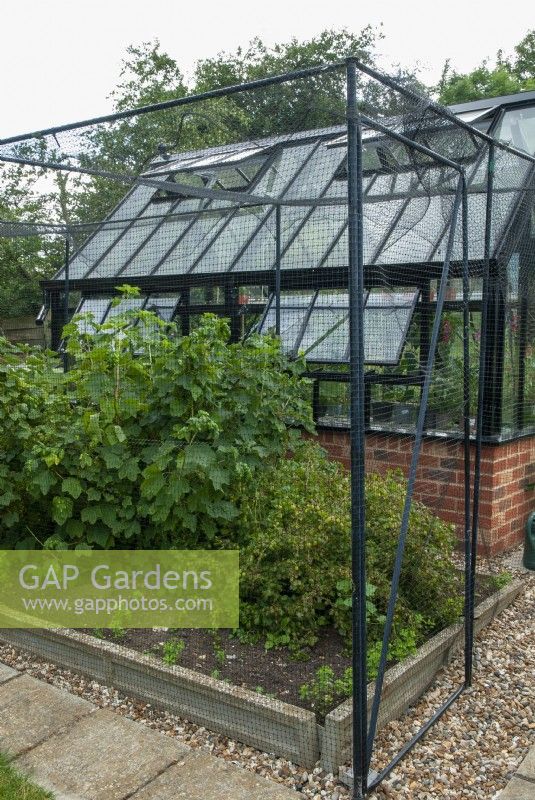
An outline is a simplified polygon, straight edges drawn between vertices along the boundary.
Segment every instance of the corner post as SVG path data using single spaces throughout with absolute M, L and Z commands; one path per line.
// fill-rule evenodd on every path
M 368 785 L 367 725 L 367 642 L 366 619 L 365 486 L 365 392 L 364 369 L 363 313 L 364 285 L 363 240 L 362 145 L 361 123 L 357 103 L 357 65 L 355 59 L 346 60 L 347 90 L 348 180 L 349 307 L 350 351 L 350 436 L 351 476 L 352 616 L 353 717 L 353 800 L 361 800 L 366 796 Z
M 493 201 L 495 158 L 495 149 L 494 144 L 490 142 L 489 147 L 487 165 L 487 180 L 483 275 L 482 286 L 482 303 L 477 408 L 477 412 L 472 511 L 471 549 L 470 580 L 470 595 L 474 597 L 475 589 L 478 537 L 482 450 L 482 438 L 483 434 L 488 355 L 488 325 L 490 286 Z M 467 670 L 466 685 L 470 686 L 472 681 L 473 661 L 473 655 L 470 650 Z M 474 618 L 472 609 L 469 619 L 472 641 L 473 637 Z
M 276 222 L 276 247 L 275 270 L 275 332 L 277 336 L 280 336 L 281 324 L 280 303 L 281 297 L 281 255 L 282 251 L 281 238 L 282 227 L 281 220 L 281 205 L 277 204 L 275 212 Z
M 69 272 L 70 250 L 70 243 L 69 234 L 67 233 L 65 240 L 64 272 L 63 312 L 63 325 L 66 325 L 69 319 L 69 305 L 70 293 Z M 68 372 L 69 364 L 68 354 L 64 346 L 63 351 L 63 368 L 64 372 Z

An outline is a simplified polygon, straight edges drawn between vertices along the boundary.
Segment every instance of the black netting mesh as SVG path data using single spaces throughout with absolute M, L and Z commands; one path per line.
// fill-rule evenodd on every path
M 0 543 L 3 548 L 241 549 L 240 630 L 102 629 L 60 634 L 4 631 L 7 642 L 104 682 L 110 674 L 102 664 L 118 655 L 142 662 L 137 671 L 116 668 L 115 688 L 216 732 L 311 770 L 319 760 L 319 773 L 344 797 L 348 765 L 356 767 L 355 798 L 366 779 L 372 788 L 389 772 L 400 751 L 399 736 L 392 746 L 388 727 L 438 679 L 424 719 L 408 724 L 402 746 L 471 681 L 472 611 L 496 591 L 500 582 L 476 566 L 476 553 L 489 559 L 520 542 L 532 486 L 535 394 L 534 162 L 529 115 L 489 106 L 452 114 L 369 70 L 356 69 L 362 150 L 348 144 L 346 64 L 280 81 L 201 97 L 0 142 L 0 314 L 4 415 L 0 439 Z M 365 443 L 365 536 L 351 515 L 350 474 L 358 417 L 350 414 L 351 380 L 357 373 L 350 333 L 350 315 L 361 315 L 363 342 L 362 438 Z M 359 654 L 352 612 L 359 590 L 351 548 L 366 554 L 368 737 L 359 765 L 352 697 Z M 358 266 L 358 246 L 352 251 L 348 180 L 357 182 L 362 176 L 362 298 L 351 287 L 348 265 Z M 440 670 L 456 650 L 466 659 L 454 685 L 440 683 Z M 198 693 L 177 664 L 210 678 L 207 691 Z M 185 479 L 177 465 L 194 444 L 197 460 Z M 315 798 L 292 765 L 285 782 Z M 100 648 L 98 657 L 87 656 L 90 641 Z M 62 636 L 85 645 L 66 648 Z

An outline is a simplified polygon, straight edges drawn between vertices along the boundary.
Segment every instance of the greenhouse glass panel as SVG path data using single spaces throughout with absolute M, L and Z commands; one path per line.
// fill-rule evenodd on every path
M 496 138 L 516 148 L 532 155 L 535 154 L 535 106 L 530 106 L 532 107 L 512 109 L 505 112 L 496 135 Z
M 494 187 L 496 190 L 503 189 L 521 189 L 532 167 L 531 163 L 512 153 L 505 151 L 498 151 L 495 158 L 494 181 Z
M 318 146 L 318 142 L 310 142 L 303 145 L 288 145 L 280 148 L 265 174 L 260 179 L 255 189 L 255 194 L 279 197 L 295 178 L 299 171 L 303 169 L 304 164 Z
M 158 224 L 158 220 L 154 219 L 147 223 L 139 222 L 129 227 L 106 254 L 102 258 L 93 270 L 89 273 L 88 277 L 108 277 L 119 273 L 131 257 L 143 243 L 145 243 L 155 230 Z
M 165 219 L 149 239 L 145 242 L 140 250 L 121 271 L 121 276 L 150 274 L 164 256 L 194 222 L 193 217 L 179 218 Z
M 310 362 L 338 363 L 349 363 L 349 302 L 347 292 L 336 293 L 321 291 L 313 295 L 281 295 L 281 336 L 284 352 L 294 356 L 302 352 Z M 403 292 L 372 291 L 366 294 L 364 312 L 364 346 L 366 363 L 380 365 L 395 365 L 399 362 L 420 292 L 414 289 Z M 271 297 L 267 312 L 258 329 L 260 333 L 274 332 L 275 326 L 275 296 Z
M 116 221 L 125 221 L 137 218 L 151 201 L 155 191 L 154 186 L 148 186 L 144 184 L 138 184 L 125 198 L 123 202 L 110 215 L 109 219 Z M 153 177 L 152 180 L 158 180 L 158 177 Z
M 230 217 L 227 224 L 223 225 L 221 232 L 214 238 L 209 248 L 195 268 L 195 272 L 227 272 L 241 249 L 265 217 L 266 210 L 264 206 L 242 208 Z
M 72 279 L 82 278 L 94 267 L 95 263 L 114 243 L 124 230 L 124 227 L 112 225 L 106 222 L 106 226 L 98 230 L 94 235 L 90 237 L 78 252 L 74 255 L 69 264 L 69 277 Z M 62 269 L 56 276 L 59 281 L 63 276 L 64 273 Z
M 304 322 L 314 296 L 312 291 L 293 295 L 283 294 L 280 298 L 280 333 L 283 351 L 288 354 L 294 353 L 298 340 L 300 339 Z M 258 332 L 262 334 L 275 333 L 276 329 L 276 298 L 272 296 L 265 314 L 258 327 Z
M 244 270 L 274 269 L 276 252 L 276 220 L 274 211 L 270 211 L 261 227 L 237 262 L 235 269 Z M 284 255 L 285 248 L 289 245 L 292 238 L 297 232 L 299 227 L 311 213 L 311 209 L 304 207 L 282 207 L 281 212 L 281 248 Z
M 432 250 L 436 245 L 446 223 L 451 216 L 452 198 L 447 199 L 440 197 L 434 197 L 412 198 L 403 212 L 384 248 L 375 263 L 416 263 L 426 260 Z
M 176 310 L 180 297 L 176 294 L 170 294 L 168 295 L 150 295 L 147 300 L 145 310 L 154 312 L 163 320 L 167 322 L 172 320 Z
M 217 234 L 228 217 L 224 215 L 202 215 L 167 256 L 164 261 L 155 272 L 156 275 L 173 274 L 184 274 L 191 271 L 195 261 Z
M 319 207 L 314 209 L 306 223 L 287 250 L 282 260 L 282 267 L 314 267 L 318 265 L 340 231 L 347 221 L 347 207 Z
M 120 243 L 125 229 L 125 223 L 137 219 L 145 213 L 150 213 L 151 206 L 150 201 L 155 189 L 144 185 L 138 185 L 129 192 L 124 199 L 95 233 L 89 237 L 72 259 L 69 266 L 69 276 L 73 279 L 84 277 L 95 268 L 96 264 L 102 257 L 115 243 Z M 113 275 L 119 270 L 124 261 L 122 254 L 118 255 L 116 264 L 109 274 Z M 64 274 L 62 269 L 58 274 L 58 279 Z
M 117 305 L 112 305 L 105 317 L 106 322 L 111 319 L 129 311 L 141 310 L 145 304 L 147 297 L 136 297 L 134 298 L 127 298 L 121 299 Z
M 94 333 L 96 324 L 102 324 L 110 306 L 111 300 L 109 297 L 91 297 L 82 299 L 74 315 L 90 313 L 93 315 L 91 321 L 86 319 L 82 320 L 75 320 L 80 333 Z
M 332 306 L 327 305 L 327 298 L 322 297 L 320 306 L 316 303 L 309 320 L 298 350 L 311 362 L 321 362 L 342 363 L 348 361 L 349 331 L 349 312 L 346 294 L 342 299 L 343 305 L 337 305 L 336 301 Z
M 367 364 L 386 365 L 397 365 L 401 356 L 413 311 L 413 306 L 390 306 L 382 305 L 366 306 L 364 316 L 364 332 L 365 360 Z M 391 299 L 387 297 L 387 302 Z
M 346 158 L 346 148 L 328 148 L 321 143 L 317 149 L 284 195 L 285 198 L 299 198 L 303 199 L 319 197 L 327 188 L 334 178 L 337 169 Z

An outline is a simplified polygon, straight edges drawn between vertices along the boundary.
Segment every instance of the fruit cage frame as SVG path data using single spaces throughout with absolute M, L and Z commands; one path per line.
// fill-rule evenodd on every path
M 351 56 L 346 61 L 293 72 L 0 141 L 0 162 L 105 179 L 150 194 L 152 217 L 157 220 L 146 236 L 154 241 L 166 218 L 184 216 L 184 230 L 170 245 L 168 256 L 207 212 L 221 215 L 220 231 L 179 266 L 162 268 L 163 256 L 152 267 L 132 268 L 144 245 L 139 242 L 110 268 L 104 265 L 114 245 L 103 240 L 98 256 L 86 256 L 88 244 L 107 234 L 122 240 L 146 223 L 139 209 L 121 218 L 113 211 L 100 223 L 68 225 L 57 222 L 1 223 L 1 236 L 53 235 L 66 237 L 65 262 L 56 276 L 43 282 L 46 301 L 38 319 L 41 324 L 50 310 L 52 346 L 61 350 L 63 325 L 69 320 L 71 294 L 80 293 L 79 311 L 107 309 L 119 282 L 138 286 L 145 304 L 167 319 L 179 318 L 186 334 L 193 316 L 209 310 L 229 318 L 233 341 L 249 333 L 242 317 L 253 314 L 255 330 L 280 336 L 290 356 L 306 350 L 314 389 L 314 414 L 320 423 L 320 382 L 349 386 L 349 426 L 351 482 L 353 727 L 352 750 L 354 798 L 362 798 L 375 788 L 472 682 L 474 607 L 482 444 L 503 439 L 504 334 L 509 304 L 517 311 L 515 330 L 517 379 L 511 403 L 513 421 L 505 438 L 533 434 L 526 392 L 526 356 L 534 331 L 535 159 L 514 134 L 519 124 L 509 117 L 535 105 L 531 92 L 509 104 L 489 101 L 447 110 Z M 462 360 L 459 424 L 454 436 L 463 449 L 464 646 L 465 680 L 384 769 L 373 771 L 371 763 L 421 448 L 430 426 L 427 402 L 441 368 L 437 356 L 446 312 L 459 313 Z M 222 99 L 323 78 L 336 72 L 345 87 L 345 106 L 335 127 L 282 133 L 234 147 L 201 148 L 177 157 L 162 149 L 147 171 L 134 176 L 56 155 L 27 145 L 76 136 L 75 132 Z M 366 434 L 370 424 L 371 386 L 415 386 L 420 396 L 410 438 L 412 450 L 373 703 L 368 714 L 365 479 Z M 265 165 L 255 166 L 255 158 L 283 147 L 285 143 L 309 148 L 296 174 L 309 170 L 321 144 L 341 153 L 320 190 L 311 193 L 306 181 L 300 191 L 269 191 Z M 291 257 L 296 239 L 320 232 L 334 217 L 339 221 L 315 264 Z M 419 312 L 419 364 L 404 375 L 388 373 L 388 367 L 398 362 L 415 309 Z M 243 215 L 251 208 L 264 208 L 272 226 L 258 262 L 247 268 L 246 251 L 267 225 L 246 229 Z M 374 116 L 360 96 L 363 79 L 396 99 L 394 114 Z M 190 179 L 188 168 L 204 159 L 241 167 L 216 183 Z M 238 247 L 229 254 L 227 269 L 209 255 L 211 246 L 234 225 L 243 227 Z M 471 317 L 479 314 L 478 359 L 471 359 Z M 418 226 L 425 228 L 426 249 L 406 240 Z M 243 301 L 244 287 L 265 287 L 267 296 Z M 380 320 L 385 309 L 394 309 L 398 327 L 388 330 Z M 285 215 L 300 214 L 290 238 L 285 235 Z M 82 233 L 91 234 L 73 254 L 71 240 Z M 460 288 L 453 300 L 449 293 L 453 283 Z M 369 364 L 379 365 L 379 371 L 366 371 Z M 219 291 L 216 302 L 206 291 Z M 191 299 L 199 291 L 202 302 Z

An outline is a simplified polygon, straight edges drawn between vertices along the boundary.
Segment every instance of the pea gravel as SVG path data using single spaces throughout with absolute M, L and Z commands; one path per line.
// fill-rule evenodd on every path
M 416 800 L 495 800 L 535 741 L 535 574 L 525 574 L 525 589 L 515 602 L 485 629 L 476 642 L 474 683 L 472 689 L 463 695 L 370 797 L 375 800 L 400 800 L 407 797 Z M 104 686 L 15 649 L 9 645 L 0 645 L 0 661 L 31 675 L 162 732 L 171 737 L 298 790 L 299 796 L 308 800 L 346 800 L 351 796 L 348 788 L 331 774 L 326 774 L 318 767 L 307 772 L 295 764 L 259 751 L 126 696 L 111 687 Z M 462 658 L 457 657 L 415 707 L 400 720 L 392 722 L 379 733 L 376 744 L 373 767 L 380 770 L 463 680 Z M 505 565 L 513 574 L 522 574 L 517 555 Z

